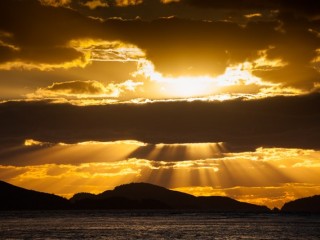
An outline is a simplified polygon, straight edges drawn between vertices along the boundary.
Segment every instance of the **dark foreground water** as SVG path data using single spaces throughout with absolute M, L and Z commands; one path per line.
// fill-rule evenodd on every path
M 144 211 L 136 212 L 78 211 L 65 211 L 43 212 L 0 212 L 0 239 L 117 239 L 213 239 L 320 239 L 320 215 L 295 215 L 261 214 L 256 215 L 250 214 L 222 214 L 198 213 L 190 212 L 186 213 L 176 212 L 162 212 Z

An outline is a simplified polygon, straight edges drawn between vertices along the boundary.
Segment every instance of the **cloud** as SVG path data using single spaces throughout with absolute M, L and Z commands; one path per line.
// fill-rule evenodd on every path
M 263 17 L 262 16 L 262 14 L 260 13 L 250 13 L 252 14 L 248 14 L 244 15 L 245 17 L 250 19 L 251 18 Z
M 84 0 L 81 1 L 73 1 L 72 7 L 78 11 L 86 15 L 91 14 L 89 15 L 104 19 L 113 18 L 130 19 L 141 18 L 141 19 L 149 21 L 164 17 L 176 16 L 180 18 L 188 18 L 200 20 L 205 19 L 215 20 L 225 18 L 229 14 L 222 13 L 218 13 L 217 15 L 215 11 L 207 10 L 203 11 L 203 9 L 194 7 L 186 4 L 176 4 L 180 1 L 176 0 L 145 0 L 147 1 L 139 0 L 109 0 L 108 2 L 109 8 L 98 8 L 93 11 L 83 7 Z
M 56 69 L 67 69 L 72 68 L 79 67 L 83 68 L 89 64 L 89 60 L 88 55 L 81 55 L 79 52 L 79 57 L 74 59 L 70 59 L 70 61 L 53 63 L 45 63 L 45 61 L 41 62 L 30 61 L 23 61 L 15 59 L 12 55 L 11 59 L 5 58 L 6 62 L 2 64 L 0 64 L 0 70 L 8 71 L 15 70 L 24 70 L 28 71 L 32 70 L 49 71 Z M 60 60 L 63 61 L 65 60 Z
M 206 21 L 208 22 L 173 18 L 156 20 L 151 22 L 146 22 L 139 20 L 128 21 L 118 20 L 110 20 L 105 22 L 107 28 L 117 29 L 123 40 L 132 43 L 145 52 L 146 58 L 154 64 L 155 70 L 166 76 L 200 76 L 207 75 L 216 76 L 222 74 L 228 67 L 245 62 L 254 62 L 260 57 L 260 65 L 278 62 L 279 66 L 269 65 L 270 69 L 254 69 L 253 74 L 267 81 L 275 83 L 282 83 L 286 86 L 295 87 L 302 89 L 311 89 L 315 82 L 319 81 L 319 72 L 312 68 L 312 61 L 319 46 L 319 38 L 307 29 L 312 27 L 313 23 L 302 19 L 282 16 L 278 21 L 253 21 L 244 26 L 229 22 Z
M 40 3 L 45 6 L 60 7 L 68 7 L 70 4 L 72 0 L 39 0 Z
M 318 93 L 308 95 L 289 97 L 278 97 L 247 101 L 237 100 L 221 102 L 164 102 L 144 104 L 127 104 L 96 106 L 82 108 L 65 104 L 50 104 L 43 102 L 9 102 L 0 104 L 2 115 L 0 122 L 3 141 L 8 143 L 15 139 L 22 142 L 26 139 L 34 139 L 45 142 L 75 142 L 93 140 L 101 140 L 108 141 L 130 139 L 151 143 L 174 143 L 225 142 L 227 148 L 231 151 L 251 150 L 260 147 L 290 147 L 319 149 L 319 118 L 318 109 L 320 98 Z M 13 108 L 18 110 L 12 112 Z
M 99 7 L 107 7 L 109 6 L 107 2 L 102 0 L 91 0 L 89 1 L 85 1 L 87 2 L 83 3 L 83 6 L 85 6 L 92 10 L 93 10 Z
M 65 98 L 67 99 L 72 98 L 76 98 L 80 99 L 82 98 L 87 99 L 94 98 L 116 98 L 120 96 L 123 92 L 128 91 L 135 91 L 137 86 L 144 85 L 140 82 L 134 82 L 131 80 L 121 83 L 115 84 L 111 83 L 105 86 L 101 83 L 97 81 L 88 80 L 86 81 L 71 81 L 55 83 L 45 88 L 41 88 L 37 89 L 35 93 L 28 94 L 26 98 L 33 99 L 42 99 L 61 98 Z
M 101 94 L 108 92 L 102 84 L 98 82 L 92 81 L 73 81 L 71 82 L 55 83 L 51 86 L 48 87 L 47 90 L 60 93 L 58 92 L 69 94 L 86 94 L 90 95 Z
M 38 68 L 43 70 L 57 67 L 67 67 L 82 66 L 87 64 L 87 56 L 73 48 L 67 45 L 69 41 L 76 38 L 83 37 L 92 37 L 98 35 L 100 25 L 96 23 L 97 21 L 84 16 L 68 8 L 52 7 L 40 4 L 40 2 L 34 0 L 30 1 L 4 0 L 0 4 L 1 13 L 0 18 L 0 31 L 11 35 L 10 44 L 20 50 L 18 51 L 11 51 L 11 54 L 6 58 L 2 58 L 0 65 L 0 69 L 25 68 Z M 48 1 L 51 3 L 63 3 L 59 1 Z M 51 19 L 59 19 L 59 21 L 54 21 Z
M 9 165 L 0 165 L 0 177 L 4 180 L 22 186 L 47 192 L 50 187 L 50 192 L 70 196 L 76 192 L 84 191 L 98 193 L 114 187 L 120 184 L 132 182 L 148 182 L 170 188 L 198 195 L 220 195 L 229 196 L 240 200 L 272 206 L 280 206 L 286 201 L 305 196 L 319 194 L 320 178 L 319 151 L 315 151 L 300 149 L 290 149 L 262 148 L 252 152 L 238 153 L 231 153 L 223 157 L 204 159 L 177 161 L 155 161 L 146 159 L 128 158 L 124 156 L 115 161 L 105 157 L 115 153 L 120 154 L 119 149 L 129 152 L 138 147 L 148 146 L 142 143 L 131 141 L 120 141 L 116 142 L 87 142 L 70 145 L 66 144 L 43 146 L 31 152 L 10 159 Z M 174 154 L 174 144 L 169 151 Z M 25 146 L 30 149 L 36 146 Z
M 146 90 L 150 89 L 154 94 L 153 100 L 158 97 L 163 98 L 169 101 L 173 98 L 178 98 L 181 100 L 193 101 L 198 99 L 202 101 L 227 100 L 238 98 L 251 99 L 256 99 L 277 96 L 285 96 L 305 94 L 309 91 L 288 86 L 284 83 L 276 83 L 265 81 L 260 78 L 253 75 L 253 73 L 258 71 L 265 72 L 273 71 L 282 68 L 287 65 L 280 59 L 274 59 L 270 60 L 266 59 L 265 55 L 266 49 L 258 53 L 259 57 L 252 62 L 245 62 L 227 67 L 224 73 L 218 76 L 214 77 L 207 75 L 192 76 L 184 75 L 176 77 L 167 76 L 155 70 L 154 64 L 147 60 L 141 58 L 138 62 L 138 68 L 136 72 L 132 73 L 133 79 L 143 79 L 148 81 L 145 87 Z M 151 97 L 143 94 L 141 94 L 140 99 L 144 97 L 149 98 Z
M 286 0 L 269 1 L 267 0 L 228 0 L 224 1 L 220 0 L 216 1 L 206 0 L 152 0 L 145 1 L 139 0 L 113 0 L 108 2 L 109 6 L 108 9 L 96 11 L 94 14 L 105 19 L 112 17 L 120 17 L 124 19 L 132 19 L 139 17 L 148 21 L 163 17 L 175 16 L 179 18 L 202 20 L 234 20 L 244 23 L 248 20 L 245 16 L 249 16 L 253 14 L 260 14 L 263 19 L 268 20 L 273 20 L 277 17 L 279 13 L 289 13 L 297 16 L 301 16 L 312 19 L 316 19 L 319 14 L 319 4 L 317 0 L 294 0 L 296 1 Z M 86 9 L 82 9 L 74 2 L 73 7 L 81 12 L 86 13 Z M 149 10 L 153 8 L 153 12 Z
M 0 171 L 2 179 L 21 186 L 25 186 L 26 188 L 51 192 L 69 197 L 70 197 L 76 192 L 93 192 L 97 193 L 121 184 L 122 181 L 129 182 L 136 178 L 140 172 L 139 168 L 143 167 L 141 163 L 130 162 L 109 163 L 98 163 L 71 165 L 60 165 L 52 164 L 33 166 L 22 167 L 0 166 Z M 74 182 L 82 183 L 77 186 L 73 185 Z M 99 184 L 99 182 L 104 182 L 104 184 Z M 50 190 L 48 190 L 48 186 L 50 186 Z
M 142 3 L 144 1 L 142 0 L 115 0 L 115 5 L 118 7 L 125 7 L 133 5 L 138 5 Z
M 0 68 L 7 70 L 21 68 L 25 70 L 35 69 L 46 70 L 60 68 L 85 67 L 93 61 L 138 61 L 142 58 L 151 62 L 155 66 L 155 70 L 165 76 L 177 77 L 182 76 L 203 76 L 208 75 L 214 77 L 224 73 L 227 68 L 246 62 L 254 63 L 261 56 L 261 52 L 265 51 L 259 69 L 254 69 L 253 74 L 265 81 L 283 85 L 288 88 L 297 88 L 303 92 L 312 90 L 319 81 L 320 72 L 314 68 L 316 52 L 320 47 L 319 38 L 315 32 L 319 32 L 318 21 L 301 16 L 283 12 L 272 18 L 267 20 L 263 16 L 257 20 L 246 20 L 246 22 L 193 19 L 191 14 L 189 18 L 180 19 L 175 17 L 144 21 L 144 19 L 129 20 L 119 19 L 107 19 L 102 22 L 93 19 L 91 14 L 84 12 L 72 5 L 73 9 L 45 6 L 36 1 L 11 1 L 5 0 L 0 2 L 0 8 L 2 12 L 0 16 L 0 31 L 9 34 L 11 38 L 0 37 L 1 42 L 0 47 Z M 167 4 L 163 4 L 159 1 L 153 1 L 125 7 L 111 7 L 130 15 L 132 9 L 149 7 L 153 9 L 156 3 L 165 8 L 180 6 L 183 2 Z M 269 64 L 274 62 L 282 63 L 276 66 Z M 205 1 L 201 1 L 197 4 L 210 4 Z M 86 41 L 92 44 L 83 46 Z M 187 2 L 193 6 L 194 2 Z M 33 14 L 26 15 L 26 11 Z M 59 21 L 52 21 L 58 17 Z M 300 6 L 297 2 L 294 6 Z
M 12 34 L 9 33 L 4 31 L 0 31 L 0 46 L 6 48 L 7 48 L 14 51 L 18 51 L 20 50 L 19 47 L 18 47 L 13 44 L 12 43 L 12 38 L 13 38 Z
M 161 3 L 165 4 L 176 3 L 182 1 L 180 0 L 160 0 Z
M 0 169 L 1 178 L 27 187 L 45 191 L 46 186 L 63 186 L 63 189 L 53 188 L 49 191 L 67 195 L 74 193 L 75 181 L 81 191 L 99 192 L 116 185 L 136 180 L 146 181 L 170 187 L 216 186 L 214 191 L 243 200 L 266 202 L 268 197 L 272 197 L 272 204 L 280 205 L 282 199 L 289 199 L 313 193 L 319 188 L 319 107 L 320 103 L 319 32 L 319 0 L 232 0 L 220 1 L 198 0 L 140 0 L 120 1 L 84 0 L 80 1 L 62 0 L 1 0 L 0 5 L 0 62 L 2 99 L 13 94 L 25 95 L 28 99 L 17 101 L 3 101 L 0 105 L 0 157 L 2 165 Z M 290 97 L 270 97 L 276 95 L 293 95 Z M 217 102 L 230 97 L 232 101 Z M 123 142 L 131 138 L 138 141 Z M 100 141 L 117 141 L 107 143 Z
M 107 62 L 105 61 L 116 62 L 137 62 L 141 59 L 145 59 L 145 53 L 135 45 L 118 41 L 104 41 L 100 39 L 92 39 L 81 39 L 73 40 L 69 42 L 69 46 L 84 54 L 85 55 L 89 55 L 91 61 L 102 61 Z
M 183 0 L 180 2 L 184 3 L 189 4 L 193 6 L 202 7 L 208 8 L 209 7 L 216 9 L 243 10 L 279 10 L 285 12 L 292 12 L 298 14 L 305 14 L 311 16 L 317 16 L 320 12 L 320 6 L 319 1 L 315 0 L 279 0 L 275 1 L 261 0 L 226 0 L 222 1 L 200 0 Z
M 319 166 L 319 151 L 307 149 L 291 148 L 265 148 L 261 147 L 252 151 L 230 152 L 225 143 L 197 143 L 153 144 L 140 142 L 133 140 L 125 140 L 104 142 L 98 141 L 91 141 L 72 143 L 65 143 L 61 142 L 57 143 L 43 142 L 32 139 L 26 139 L 23 144 L 18 144 L 13 147 L 8 147 L 10 155 L 6 155 L 6 150 L 0 153 L 2 164 L 21 165 L 26 165 L 49 164 L 55 163 L 64 164 L 72 164 L 94 162 L 110 162 L 123 161 L 129 159 L 145 159 L 153 162 L 153 167 L 156 168 L 162 167 L 167 169 L 174 166 L 184 168 L 214 168 L 217 172 L 221 167 L 220 161 L 241 161 L 245 164 L 246 161 L 260 162 L 260 164 L 272 164 L 282 169 L 317 167 Z M 88 154 L 93 157 L 87 158 Z M 108 157 L 104 158 L 107 153 Z M 43 158 L 44 155 L 48 157 Z
M 31 139 L 26 139 L 24 143 L 24 146 L 30 147 L 37 146 L 41 146 L 39 147 L 46 146 L 51 146 L 55 145 L 47 142 L 42 142 Z
M 228 196 L 232 198 L 236 199 L 240 201 L 247 202 L 259 205 L 265 205 L 272 209 L 276 207 L 280 209 L 286 202 L 292 201 L 300 198 L 307 197 L 319 194 L 319 185 L 317 184 L 289 183 L 291 184 L 283 184 L 279 186 L 259 187 L 242 187 L 224 188 L 202 187 L 185 187 L 172 189 L 175 190 L 184 192 L 198 196 Z

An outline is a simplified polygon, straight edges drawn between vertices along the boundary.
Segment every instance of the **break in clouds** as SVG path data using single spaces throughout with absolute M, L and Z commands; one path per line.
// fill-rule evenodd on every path
M 69 197 L 75 192 L 84 191 L 98 193 L 117 185 L 134 181 L 144 181 L 198 195 L 227 195 L 243 201 L 280 207 L 284 202 L 305 196 L 319 194 L 320 104 L 320 2 L 315 0 L 85 0 L 0 0 L 0 179 L 27 188 L 50 192 Z
M 283 0 L 271 1 L 126 1 L 10 1 L 1 1 L 0 34 L 0 68 L 3 75 L 5 71 L 21 69 L 21 71 L 46 71 L 57 69 L 84 68 L 92 63 L 94 51 L 83 51 L 85 43 L 87 48 L 96 45 L 96 41 L 128 43 L 144 52 L 143 57 L 154 64 L 155 70 L 166 76 L 217 76 L 224 73 L 226 68 L 246 62 L 253 62 L 261 57 L 262 50 L 265 64 L 256 63 L 252 68 L 252 74 L 268 82 L 281 84 L 281 86 L 311 91 L 317 90 L 319 83 L 319 11 L 318 2 L 314 0 L 306 1 L 287 1 Z M 192 14 L 208 10 L 211 16 L 217 16 L 216 19 L 194 17 Z M 232 17 L 235 10 L 245 16 L 246 21 Z M 154 13 L 152 19 L 144 17 L 142 13 Z M 106 75 L 106 84 L 116 81 Z M 182 16 L 178 9 L 189 9 Z M 110 54 L 104 59 L 100 57 L 101 61 L 110 61 Z M 59 77 L 50 82 L 62 81 Z M 11 86 L 16 84 L 12 82 L 5 85 Z M 168 9 L 170 16 L 164 14 Z M 76 39 L 78 46 L 72 44 Z M 49 71 L 47 77 L 53 77 Z

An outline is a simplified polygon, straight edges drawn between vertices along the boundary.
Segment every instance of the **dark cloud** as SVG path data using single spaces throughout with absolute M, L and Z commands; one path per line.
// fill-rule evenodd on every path
M 1 52 L 0 58 L 0 62 L 3 62 L 13 60 L 14 55 L 14 51 L 8 47 L 4 46 L 1 46 L 0 44 L 0 54 Z
M 92 10 L 98 8 L 100 8 L 109 7 L 109 3 L 108 5 L 107 1 L 103 0 L 87 0 L 89 1 L 85 0 L 87 1 L 77 1 L 83 6 L 85 6 Z
M 79 12 L 68 8 L 44 6 L 37 1 L 4 0 L 0 2 L 0 32 L 11 34 L 10 44 L 19 48 L 19 50 L 11 49 L 7 46 L 0 46 L 0 59 L 3 63 L 13 61 L 20 61 L 30 64 L 61 64 L 78 59 L 85 61 L 83 53 L 74 47 L 67 45 L 69 41 L 75 39 L 92 38 L 113 41 L 117 40 L 134 44 L 146 52 L 147 58 L 153 62 L 157 70 L 164 74 L 173 76 L 184 75 L 215 75 L 222 74 L 226 67 L 246 61 L 252 61 L 258 57 L 258 51 L 270 49 L 266 53 L 269 60 L 279 58 L 288 64 L 284 69 L 272 69 L 268 72 L 256 70 L 256 74 L 263 77 L 267 80 L 289 86 L 300 87 L 308 89 L 312 88 L 315 82 L 319 82 L 319 72 L 313 69 L 310 62 L 316 56 L 316 49 L 320 48 L 319 37 L 313 31 L 319 31 L 318 21 L 307 19 L 301 16 L 296 16 L 289 12 L 279 14 L 279 16 L 268 21 L 264 19 L 249 22 L 245 25 L 240 25 L 236 22 L 218 21 L 207 21 L 173 18 L 159 19 L 151 21 L 110 19 L 102 23 L 83 15 Z M 107 11 L 116 8 L 129 14 L 132 8 L 148 6 L 156 12 L 153 4 L 169 7 L 175 7 L 182 3 L 162 4 L 158 1 L 145 1 L 137 6 L 102 8 Z M 289 2 L 278 0 L 279 6 L 293 6 L 288 8 L 298 8 L 300 1 Z M 232 2 L 213 1 L 219 8 Z M 212 1 L 198 1 L 197 5 L 209 5 Z M 246 1 L 244 6 L 254 6 L 255 1 Z M 265 5 L 266 1 L 258 1 L 258 5 Z M 310 5 L 314 7 L 318 4 L 310 0 Z M 197 4 L 191 1 L 187 4 Z
M 316 21 L 309 21 L 305 19 L 296 17 L 290 14 L 283 14 L 278 18 L 281 23 L 281 27 L 283 32 L 276 41 L 275 47 L 267 52 L 267 56 L 271 59 L 276 58 L 280 58 L 289 64 L 281 69 L 274 69 L 273 71 L 263 72 L 256 71 L 255 74 L 266 80 L 277 82 L 286 79 L 283 83 L 290 86 L 295 86 L 301 88 L 312 88 L 314 83 L 320 81 L 320 73 L 309 64 L 316 56 L 316 51 L 320 46 L 320 39 L 309 29 L 316 29 L 320 28 L 315 25 Z
M 270 71 L 254 71 L 254 74 L 268 81 L 276 82 L 280 82 L 282 78 L 287 80 L 281 82 L 286 86 L 293 86 L 302 89 L 307 89 L 309 90 L 314 88 L 314 84 L 320 81 L 320 72 L 310 66 L 300 65 L 295 64 L 291 64 L 287 66 L 286 66 L 281 69 L 277 69 Z
M 101 83 L 93 81 L 69 81 L 71 82 L 55 83 L 45 89 L 47 90 L 55 92 L 61 92 L 73 94 L 103 94 L 105 90 L 104 91 L 104 87 Z
M 28 99 L 65 99 L 65 100 L 69 99 L 78 100 L 81 104 L 81 99 L 83 100 L 85 105 L 87 99 L 93 100 L 97 100 L 106 101 L 110 98 L 114 98 L 119 97 L 119 95 L 126 91 L 130 91 L 134 92 L 137 87 L 144 84 L 139 82 L 134 82 L 131 80 L 117 84 L 111 83 L 105 86 L 100 81 L 86 80 L 84 81 L 79 80 L 75 81 L 59 82 L 46 87 L 37 89 L 34 93 L 27 94 Z
M 261 17 L 265 19 L 274 19 L 281 11 L 281 13 L 285 12 L 309 18 L 316 18 L 320 13 L 320 8 L 319 1 L 315 0 L 276 0 L 272 1 L 268 0 L 220 0 L 216 1 L 208 0 L 183 0 L 164 5 L 160 0 L 155 0 L 135 1 L 140 4 L 131 4 L 121 8 L 115 1 L 108 1 L 108 7 L 104 6 L 105 1 L 92 1 L 91 7 L 97 5 L 97 9 L 93 7 L 89 8 L 86 0 L 81 1 L 74 1 L 72 7 L 85 14 L 103 18 L 120 17 L 124 19 L 133 19 L 138 17 L 148 21 L 163 17 L 175 16 L 181 18 L 199 20 L 232 20 L 243 21 L 245 20 L 244 15 L 256 13 L 261 13 Z
M 9 0 L 0 1 L 0 30 L 8 33 L 12 35 L 12 43 L 20 49 L 14 52 L 13 56 L 9 59 L 1 59 L 2 62 L 18 60 L 30 63 L 46 63 L 50 64 L 67 62 L 75 59 L 81 57 L 81 53 L 77 52 L 74 48 L 67 48 L 67 42 L 73 39 L 84 37 L 94 37 L 98 35 L 99 27 L 95 20 L 90 19 L 72 10 L 64 8 L 45 6 L 34 0 L 29 1 Z
M 139 20 L 133 21 L 110 20 L 105 23 L 107 28 L 111 28 L 118 32 L 124 40 L 129 41 L 137 45 L 147 53 L 147 58 L 152 61 L 160 72 L 171 75 L 185 75 L 189 74 L 194 75 L 208 74 L 217 75 L 223 73 L 226 67 L 231 63 L 237 63 L 256 58 L 258 49 L 266 49 L 270 45 L 275 43 L 275 37 L 281 35 L 273 29 L 277 26 L 277 22 L 259 23 L 253 23 L 244 28 L 235 23 L 223 22 L 208 22 L 187 20 L 172 18 L 170 19 L 162 19 L 151 22 L 144 22 Z M 265 37 L 260 38 L 261 34 L 265 34 Z
M 281 97 L 252 101 L 242 101 L 238 100 L 222 102 L 190 102 L 156 103 L 139 105 L 129 104 L 83 107 L 60 104 L 15 102 L 0 104 L 1 117 L 0 122 L 2 144 L 8 144 L 14 141 L 23 143 L 25 139 L 34 139 L 45 142 L 65 142 L 70 143 L 93 140 L 100 141 L 107 141 L 133 139 L 151 143 L 210 142 L 226 142 L 228 149 L 232 151 L 243 150 L 251 150 L 261 146 L 266 147 L 287 147 L 320 149 L 319 143 L 320 119 L 318 108 L 320 101 L 320 94 L 314 94 L 298 97 Z
M 257 75 L 266 77 L 266 80 L 291 86 L 310 88 L 315 82 L 319 81 L 320 76 L 319 72 L 312 68 L 310 61 L 316 56 L 316 51 L 320 46 L 320 42 L 318 37 L 310 31 L 309 27 L 314 26 L 314 22 L 294 17 L 290 15 L 284 15 L 277 21 L 257 21 L 249 22 L 245 27 L 229 22 L 207 22 L 173 18 L 156 20 L 151 22 L 146 22 L 139 20 L 130 21 L 110 20 L 105 23 L 108 28 L 119 34 L 121 39 L 131 42 L 145 50 L 148 58 L 154 63 L 157 70 L 167 75 L 199 75 L 210 74 L 215 75 L 222 74 L 228 65 L 255 60 L 258 56 L 258 50 L 267 50 L 267 60 L 280 59 L 287 63 L 287 67 L 280 69 L 276 68 L 266 72 L 256 71 Z
M 84 0 L 74 1 L 72 7 L 83 14 L 103 18 L 101 19 L 115 18 L 130 19 L 134 19 L 138 17 L 144 20 L 148 21 L 157 19 L 163 17 L 177 16 L 182 18 L 203 19 L 205 16 L 208 19 L 217 19 L 221 18 L 220 14 L 213 16 L 211 11 L 207 12 L 200 8 L 196 9 L 192 6 L 185 4 L 163 4 L 158 0 L 135 1 L 140 4 L 130 4 L 125 7 L 119 7 L 116 0 L 108 1 L 108 7 L 102 7 L 92 8 L 88 7 L 88 1 Z M 131 2 L 129 1 L 121 1 L 124 2 Z
M 19 69 L 8 71 L 4 70 L 0 71 L 0 80 L 1 84 L 0 91 L 0 99 L 18 99 L 35 91 L 40 88 L 44 89 L 53 84 L 58 83 L 74 81 L 76 79 L 84 82 L 91 79 L 102 83 L 107 86 L 110 82 L 119 83 L 125 82 L 130 74 L 136 70 L 136 66 L 134 62 L 129 63 L 115 62 L 100 62 L 94 62 L 84 68 L 56 69 L 49 71 L 43 71 L 36 69 L 26 71 Z
M 268 9 L 269 10 L 277 10 L 286 12 L 290 12 L 302 14 L 306 14 L 308 16 L 315 16 L 320 14 L 320 2 L 317 0 L 271 0 L 273 1 L 267 0 L 223 0 L 219 1 L 205 0 L 183 0 L 180 2 L 189 4 L 193 6 L 203 7 L 207 8 L 209 7 L 217 9 L 228 9 L 243 10 L 247 9 L 262 10 Z

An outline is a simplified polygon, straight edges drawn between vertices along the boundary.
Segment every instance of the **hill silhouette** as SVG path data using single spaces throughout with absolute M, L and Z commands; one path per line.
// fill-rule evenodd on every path
M 287 203 L 282 207 L 281 212 L 290 213 L 320 213 L 320 195 L 315 195 L 315 196 L 304 198 L 298 199 Z
M 0 197 L 1 201 L 0 206 L 0 210 L 48 210 L 63 209 L 67 209 L 71 206 L 68 200 L 59 196 L 52 194 L 44 193 L 26 189 L 18 187 L 2 181 L 0 181 Z
M 124 209 L 128 208 L 147 209 L 183 209 L 206 210 L 221 212 L 270 212 L 270 209 L 264 206 L 260 206 L 252 204 L 240 202 L 227 197 L 218 197 L 214 196 L 210 197 L 196 197 L 192 195 L 180 192 L 169 190 L 163 187 L 158 186 L 146 183 L 133 183 L 129 184 L 123 185 L 117 187 L 113 190 L 109 190 L 97 195 L 81 193 L 74 196 L 71 200 L 76 208 L 101 208 L 105 209 L 120 208 Z
M 248 213 L 269 213 L 273 211 L 266 207 L 238 201 L 228 197 L 215 196 L 203 197 L 196 197 L 192 195 L 167 189 L 162 187 L 146 183 L 132 183 L 119 186 L 96 195 L 89 193 L 77 193 L 69 200 L 56 195 L 30 190 L 15 186 L 0 180 L 0 210 L 52 210 L 81 209 L 85 210 L 90 209 L 157 209 L 180 210 L 195 210 L 217 212 Z M 320 195 L 296 200 L 285 204 L 280 211 L 282 213 L 320 213 Z

